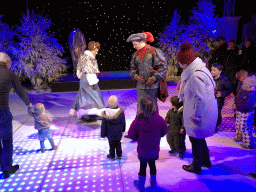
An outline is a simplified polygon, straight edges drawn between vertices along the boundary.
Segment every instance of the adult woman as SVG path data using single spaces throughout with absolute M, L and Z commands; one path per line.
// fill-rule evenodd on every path
M 209 156 L 209 151 L 205 139 L 210 136 L 214 135 L 217 119 L 217 102 L 214 93 L 215 83 L 210 72 L 206 67 L 206 65 L 200 58 L 196 58 L 191 48 L 191 43 L 185 43 L 180 46 L 180 50 L 177 56 L 177 59 L 183 69 L 181 76 L 181 85 L 179 93 L 179 98 L 183 101 L 184 105 L 183 116 L 184 121 L 184 125 L 192 145 L 192 149 L 193 161 L 191 165 L 183 165 L 183 169 L 189 172 L 193 172 L 201 175 L 201 166 L 204 165 L 207 167 L 211 167 L 211 164 Z
M 71 110 L 70 111 L 69 115 L 74 116 L 76 115 L 76 111 L 80 109 L 81 112 L 78 114 L 78 118 L 80 118 L 85 114 L 89 114 L 87 113 L 89 112 L 84 110 L 96 108 L 95 109 L 104 109 L 104 101 L 97 83 L 99 81 L 96 75 L 99 71 L 97 62 L 95 58 L 99 50 L 100 46 L 99 42 L 91 41 L 88 45 L 89 50 L 86 50 L 79 60 L 78 62 L 77 69 L 77 76 L 80 80 L 80 87 L 74 102 Z M 97 113 L 97 110 L 96 111 L 96 113 L 99 114 L 101 112 Z

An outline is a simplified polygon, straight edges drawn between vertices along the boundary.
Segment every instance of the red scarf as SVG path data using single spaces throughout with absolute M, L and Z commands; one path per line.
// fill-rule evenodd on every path
M 144 60 L 145 53 L 147 49 L 150 49 L 150 45 L 146 44 L 142 49 L 138 50 L 136 55 L 139 53 L 142 60 L 143 62 Z

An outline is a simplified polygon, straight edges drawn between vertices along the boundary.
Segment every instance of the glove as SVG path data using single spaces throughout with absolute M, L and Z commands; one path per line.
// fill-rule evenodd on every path
M 134 79 L 143 84 L 145 81 L 145 80 L 142 76 L 138 75 L 136 75 L 135 74 Z
M 149 77 L 147 83 L 146 81 L 146 85 L 150 86 L 151 85 L 155 82 L 154 81 L 152 77 Z

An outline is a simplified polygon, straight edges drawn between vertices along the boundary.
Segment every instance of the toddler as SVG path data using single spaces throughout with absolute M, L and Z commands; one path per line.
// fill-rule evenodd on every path
M 173 96 L 170 100 L 171 104 L 171 108 L 168 112 L 165 118 L 166 123 L 168 124 L 167 141 L 170 146 L 171 150 L 171 151 L 168 152 L 172 154 L 179 151 L 179 157 L 182 158 L 183 158 L 185 150 L 186 152 L 185 141 L 186 134 L 185 132 L 185 128 L 183 125 L 183 107 L 181 102 L 179 102 L 179 98 L 177 96 Z
M 43 104 L 42 103 L 38 103 L 32 108 L 34 108 L 34 112 L 33 113 L 31 107 L 29 107 L 29 109 L 28 113 L 33 117 L 34 117 L 35 123 L 35 129 L 39 130 L 38 131 L 38 135 L 40 143 L 41 151 L 43 154 L 45 151 L 45 147 L 44 142 L 46 137 L 48 139 L 51 145 L 53 150 L 56 150 L 57 148 L 57 147 L 54 143 L 54 142 L 50 128 L 50 123 L 52 120 L 52 119 L 50 115 L 51 114 L 45 113 L 45 108 Z
M 126 123 L 125 118 L 124 111 L 123 113 L 122 107 L 118 108 L 118 100 L 116 96 L 112 95 L 108 100 L 108 108 L 103 112 L 102 113 L 101 136 L 102 138 L 107 137 L 109 142 L 109 153 L 107 156 L 108 159 L 115 160 L 115 156 L 116 154 L 118 159 L 121 159 L 122 155 L 121 140 L 123 132 L 125 132 Z

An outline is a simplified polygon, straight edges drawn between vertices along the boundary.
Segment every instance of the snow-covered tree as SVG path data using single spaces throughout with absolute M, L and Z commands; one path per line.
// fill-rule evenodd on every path
M 51 82 L 62 75 L 66 70 L 66 65 L 65 67 L 66 59 L 60 58 L 63 56 L 64 50 L 61 46 L 57 41 L 48 31 L 50 28 L 52 23 L 48 16 L 37 15 L 32 12 L 31 14 L 28 9 L 27 14 L 22 15 L 21 25 L 16 28 L 19 41 L 19 47 L 14 50 L 14 54 L 16 58 L 14 61 L 11 69 L 18 75 L 23 79 L 29 79 L 33 85 L 36 90 L 39 86 L 43 84 L 47 84 Z
M 220 25 L 218 21 L 220 19 L 214 13 L 216 6 L 212 4 L 211 0 L 200 0 L 199 2 L 198 0 L 197 6 L 191 11 L 190 11 L 192 14 L 189 19 L 189 29 L 194 31 L 194 33 L 195 33 L 202 36 L 203 39 L 207 39 L 210 37 L 218 37 L 220 34 Z
M 206 62 L 209 57 L 207 43 L 208 39 L 213 36 L 217 37 L 219 34 L 219 28 L 218 17 L 214 15 L 215 6 L 212 4 L 211 0 L 203 0 L 198 1 L 197 6 L 191 11 L 192 15 L 190 16 L 189 21 L 187 25 L 182 22 L 178 13 L 176 9 L 169 25 L 164 28 L 162 32 L 159 33 L 160 38 L 159 45 L 163 50 L 169 57 L 168 64 L 168 69 L 167 76 L 175 74 L 177 70 L 175 66 L 177 62 L 176 57 L 179 50 L 180 45 L 185 42 L 191 42 L 192 48 L 196 55 L 200 57 Z
M 169 25 L 165 27 L 164 26 L 163 32 L 159 32 L 159 41 L 158 45 L 159 45 L 166 55 L 168 59 L 168 66 L 167 77 L 172 75 L 176 75 L 178 70 L 178 68 L 176 65 L 177 62 L 176 57 L 179 50 L 179 48 L 180 44 L 184 41 L 182 39 L 185 27 L 185 25 L 181 22 L 181 18 L 177 10 L 175 10 L 171 21 Z
M 14 41 L 13 41 L 15 33 L 9 26 L 1 21 L 1 19 L 3 16 L 4 15 L 0 15 L 0 52 L 4 52 L 11 56 L 12 58 L 12 50 L 15 45 Z

